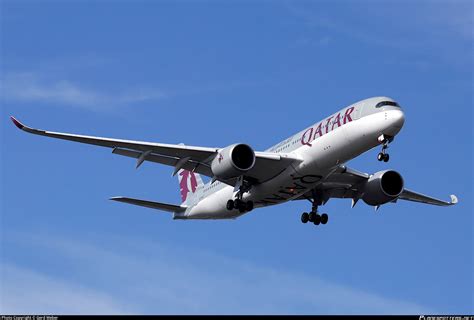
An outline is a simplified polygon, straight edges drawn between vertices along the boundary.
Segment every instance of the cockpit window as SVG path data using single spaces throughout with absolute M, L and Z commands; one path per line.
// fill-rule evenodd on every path
M 391 106 L 400 107 L 397 102 L 391 101 L 383 101 L 378 103 L 377 102 L 376 108 L 379 108 L 383 106 Z

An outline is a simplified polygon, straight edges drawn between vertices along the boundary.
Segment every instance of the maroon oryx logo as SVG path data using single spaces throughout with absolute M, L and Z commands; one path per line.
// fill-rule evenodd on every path
M 183 202 L 185 201 L 189 192 L 195 193 L 194 192 L 196 191 L 197 187 L 197 181 L 194 172 L 189 171 L 187 170 L 183 170 L 179 175 L 181 176 L 180 183 L 180 187 L 181 197 Z
M 218 158 L 219 163 L 221 163 L 222 159 L 223 161 L 223 156 L 220 152 Z

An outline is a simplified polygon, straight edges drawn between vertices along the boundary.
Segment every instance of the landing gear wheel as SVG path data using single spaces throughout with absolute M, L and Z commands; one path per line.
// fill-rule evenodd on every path
M 313 222 L 315 225 L 319 225 L 321 222 L 321 216 L 319 214 L 315 214 L 314 219 L 313 217 Z
M 317 214 L 313 212 L 312 212 L 310 213 L 309 213 L 308 217 L 308 221 L 313 222 L 314 222 L 315 217 Z
M 305 213 L 302 213 L 301 218 L 301 222 L 303 223 L 307 223 L 309 220 L 309 214 L 307 212 L 303 212 Z
M 229 210 L 229 211 L 234 209 L 234 201 L 232 200 L 228 200 L 226 206 L 227 210 Z
M 381 151 L 377 156 L 378 161 L 382 161 L 387 162 L 389 161 L 389 156 L 386 152 L 387 148 L 388 149 L 390 142 L 392 142 L 394 137 L 386 136 L 383 133 L 382 135 L 378 137 L 378 141 L 382 143 L 382 147 Z
M 321 224 L 325 225 L 328 221 L 328 215 L 325 213 L 321 215 L 321 219 L 319 220 L 321 220 Z
M 248 201 L 246 204 L 246 211 L 250 211 L 253 210 L 254 205 L 253 202 L 254 201 Z
M 243 203 L 242 202 L 240 199 L 236 199 L 233 201 L 233 205 L 235 209 L 239 209 L 240 211 L 240 207 L 241 209 Z

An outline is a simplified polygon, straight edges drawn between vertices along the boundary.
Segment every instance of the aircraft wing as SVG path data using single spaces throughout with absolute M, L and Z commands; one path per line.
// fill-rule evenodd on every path
M 10 118 L 18 128 L 29 133 L 54 138 L 99 146 L 111 148 L 114 154 L 135 158 L 137 159 L 137 168 L 145 161 L 155 162 L 175 167 L 174 175 L 180 169 L 184 169 L 196 172 L 212 178 L 213 174 L 209 165 L 217 154 L 219 148 L 188 146 L 181 144 L 168 144 L 116 139 L 48 131 L 32 128 L 25 125 L 13 117 Z M 280 173 L 291 163 L 297 160 L 288 155 L 282 154 L 263 152 L 255 152 L 256 160 L 254 167 L 249 171 L 244 174 L 255 183 L 260 183 L 272 178 Z M 227 181 L 221 181 L 230 185 L 235 185 L 235 178 Z
M 314 191 L 312 190 L 302 196 L 295 199 L 295 200 L 306 199 L 312 199 L 313 193 L 315 191 L 322 196 L 322 201 L 324 205 L 330 198 L 349 198 L 353 199 L 352 207 L 360 199 L 363 193 L 363 187 L 366 181 L 369 179 L 370 175 L 344 166 L 341 166 L 324 179 L 316 187 Z M 394 202 L 399 199 L 424 203 L 434 205 L 443 206 L 447 206 L 456 204 L 459 201 L 455 195 L 450 196 L 451 200 L 448 202 L 419 193 L 405 188 L 399 197 L 392 202 Z
M 417 202 L 435 205 L 444 206 L 453 205 L 457 203 L 458 201 L 457 197 L 454 195 L 450 195 L 451 200 L 448 202 L 427 196 L 423 194 L 419 193 L 406 189 L 405 188 L 403 192 L 402 193 L 398 198 L 399 199 Z

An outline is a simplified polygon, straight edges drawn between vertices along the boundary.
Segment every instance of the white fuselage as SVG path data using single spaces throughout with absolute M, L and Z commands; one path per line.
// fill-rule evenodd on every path
M 253 186 L 242 198 L 247 201 L 251 200 L 255 203 L 255 208 L 282 203 L 299 197 L 315 187 L 318 183 L 342 164 L 373 148 L 381 143 L 378 139 L 382 134 L 393 138 L 402 128 L 404 121 L 404 115 L 400 108 L 389 106 L 377 108 L 376 104 L 382 101 L 394 101 L 386 97 L 377 97 L 364 100 L 347 107 L 270 148 L 265 151 L 283 154 L 288 154 L 301 160 L 298 164 L 289 166 L 277 176 L 263 183 Z M 230 211 L 226 209 L 226 202 L 234 196 L 234 188 L 221 182 L 217 182 L 205 184 L 197 202 L 183 213 L 179 214 L 180 219 L 225 219 L 238 217 L 243 214 L 236 209 Z

